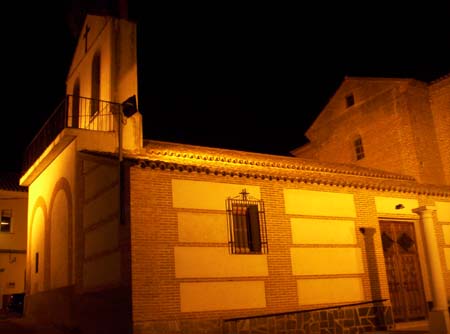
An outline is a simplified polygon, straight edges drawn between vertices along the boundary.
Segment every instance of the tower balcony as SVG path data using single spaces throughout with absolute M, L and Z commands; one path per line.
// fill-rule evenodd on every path
M 49 162 L 71 142 L 76 138 L 80 139 L 81 143 L 77 144 L 78 149 L 88 148 L 96 150 L 109 151 L 113 151 L 117 149 L 118 139 L 115 133 L 118 128 L 117 116 L 120 112 L 121 104 L 113 102 L 93 99 L 79 96 L 67 95 L 61 102 L 36 135 L 26 149 L 24 154 L 23 167 L 23 175 L 21 179 L 21 185 L 27 185 L 33 177 L 47 166 Z

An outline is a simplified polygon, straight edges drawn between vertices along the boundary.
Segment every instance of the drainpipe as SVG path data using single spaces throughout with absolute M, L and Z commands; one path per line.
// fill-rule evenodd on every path
M 125 223 L 123 215 L 123 211 L 122 207 L 123 203 L 123 174 L 123 128 L 124 122 L 123 124 L 124 119 L 123 108 L 120 104 L 118 114 L 118 147 L 118 176 L 119 198 L 119 203 L 118 207 L 119 213 L 119 224 L 123 224 Z

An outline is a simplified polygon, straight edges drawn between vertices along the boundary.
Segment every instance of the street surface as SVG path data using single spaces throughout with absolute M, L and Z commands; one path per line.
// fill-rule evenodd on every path
M 52 327 L 39 326 L 24 317 L 0 317 L 0 334 L 74 334 L 67 331 L 62 331 Z

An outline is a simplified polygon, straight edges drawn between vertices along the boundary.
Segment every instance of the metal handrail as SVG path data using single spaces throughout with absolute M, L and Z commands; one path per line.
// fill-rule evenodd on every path
M 109 132 L 114 131 L 116 126 L 114 118 L 120 109 L 120 104 L 114 102 L 90 98 L 79 96 L 67 95 L 59 104 L 35 136 L 27 147 L 24 154 L 23 167 L 24 172 L 30 167 L 45 150 L 52 141 L 66 128 L 73 128 L 84 129 L 94 131 L 105 131 Z

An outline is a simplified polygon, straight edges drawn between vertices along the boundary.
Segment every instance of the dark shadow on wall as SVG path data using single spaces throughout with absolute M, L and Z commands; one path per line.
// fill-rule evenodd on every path
M 376 249 L 374 240 L 374 236 L 376 232 L 375 228 L 362 227 L 360 230 L 364 237 L 364 241 L 366 258 L 372 298 L 372 300 L 382 300 L 382 298 L 378 268 L 376 254 Z M 387 316 L 382 308 L 378 308 L 378 311 L 376 315 L 376 325 L 377 329 L 387 329 L 386 323 L 387 325 L 389 323 L 389 319 L 386 319 L 386 315 Z

